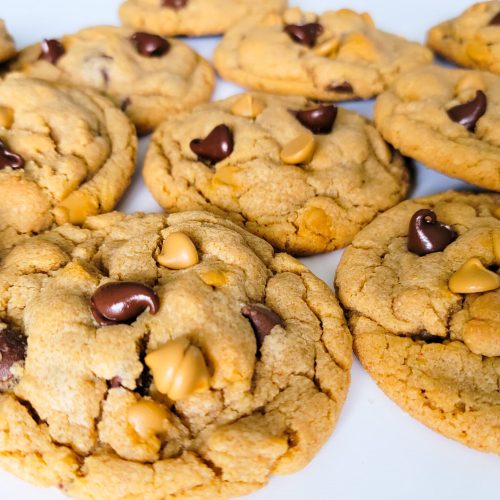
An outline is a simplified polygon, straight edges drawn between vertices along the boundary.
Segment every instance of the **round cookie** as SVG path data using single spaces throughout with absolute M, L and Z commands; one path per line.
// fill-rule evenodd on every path
M 10 353 L 0 361 L 0 466 L 37 485 L 58 486 L 74 498 L 180 499 L 225 498 L 246 494 L 265 485 L 271 473 L 286 474 L 305 467 L 331 434 L 346 396 L 352 359 L 351 338 L 341 309 L 329 287 L 287 254 L 274 254 L 271 246 L 228 221 L 206 212 L 175 214 L 126 215 L 115 213 L 88 218 L 84 228 L 66 225 L 20 242 L 0 259 L 0 350 Z
M 439 24 L 430 30 L 428 34 L 428 44 L 430 48 L 443 57 L 462 66 L 486 70 L 500 74 L 500 1 L 491 1 L 478 3 L 470 7 L 458 17 Z
M 120 17 L 124 24 L 136 29 L 143 29 L 168 36 L 186 35 L 191 36 L 215 35 L 223 33 L 235 24 L 250 15 L 258 13 L 282 12 L 287 4 L 287 0 L 232 0 L 228 2 L 224 0 L 125 0 L 119 9 Z
M 498 125 L 500 117 L 500 78 L 490 73 L 430 66 L 401 76 L 387 92 L 378 97 L 374 112 L 376 126 L 386 140 L 404 155 L 411 157 L 438 171 L 488 189 L 500 191 L 500 131 Z
M 289 95 L 299 95 L 322 100 L 344 100 L 356 98 L 367 99 L 382 92 L 401 73 L 432 62 L 432 55 L 430 51 L 418 44 L 376 29 L 369 14 L 359 14 L 347 9 L 326 12 L 321 15 L 303 12 L 296 8 L 287 10 L 282 16 L 277 14 L 250 17 L 227 32 L 215 52 L 214 61 L 216 68 L 224 78 L 250 88 Z
M 14 56 L 16 52 L 15 44 L 14 41 L 6 29 L 5 22 L 0 18 L 0 63 L 4 62 Z
M 180 40 L 167 40 L 159 36 L 146 33 L 135 33 L 132 29 L 104 26 L 85 29 L 73 35 L 64 36 L 59 40 L 46 41 L 22 50 L 11 68 L 34 77 L 94 88 L 109 97 L 132 119 L 141 134 L 151 131 L 169 115 L 189 108 L 210 98 L 214 85 L 214 74 L 210 64 Z
M 407 201 L 381 215 L 358 235 L 343 256 L 337 272 L 336 282 L 342 303 L 348 312 L 355 350 L 360 361 L 384 392 L 407 412 L 437 432 L 477 449 L 500 454 L 500 397 L 498 382 L 500 367 L 500 195 L 450 192 L 426 198 Z
M 146 184 L 158 202 L 169 211 L 204 209 L 227 216 L 250 231 L 264 238 L 278 248 L 296 254 L 314 254 L 342 247 L 349 243 L 357 232 L 380 212 L 389 208 L 403 199 L 408 189 L 408 175 L 402 156 L 391 151 L 370 122 L 356 113 L 330 105 L 320 105 L 300 97 L 281 97 L 264 94 L 250 93 L 203 105 L 190 112 L 174 116 L 159 127 L 153 136 L 145 161 L 143 172 Z
M 69 221 L 76 224 L 82 223 L 88 215 L 94 215 L 112 210 L 130 182 L 135 166 L 137 138 L 132 124 L 125 115 L 107 99 L 92 91 L 25 77 L 21 75 L 11 75 L 0 82 L 0 200 L 0 233 L 7 232 L 12 237 L 17 234 L 39 232 L 49 227 L 54 223 L 61 224 Z

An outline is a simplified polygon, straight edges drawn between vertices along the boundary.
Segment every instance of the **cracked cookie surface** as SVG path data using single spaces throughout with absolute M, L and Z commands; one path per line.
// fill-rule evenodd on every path
M 58 486 L 77 499 L 115 499 L 226 498 L 247 493 L 265 485 L 271 473 L 286 474 L 304 467 L 331 434 L 346 396 L 351 362 L 351 338 L 341 309 L 330 289 L 290 255 L 274 253 L 270 245 L 226 220 L 206 212 L 124 215 L 117 212 L 88 218 L 83 228 L 66 225 L 18 242 L 13 248 L 10 239 L 0 239 L 0 349 L 10 340 L 10 354 L 0 366 L 0 466 L 37 485 Z M 151 368 L 150 355 L 173 339 L 183 339 L 200 352 L 210 371 L 210 387 L 173 401 L 162 392 L 154 369 L 152 378 L 143 359 Z M 101 307 L 95 292 L 104 283 L 135 281 L 152 288 L 160 303 L 154 315 L 147 310 L 131 321 L 98 327 L 92 307 Z M 179 231 L 194 244 L 198 256 L 178 271 L 159 265 L 175 248 L 168 243 Z M 138 407 L 166 418 L 161 432 L 143 433 L 143 427 L 136 427 Z M 267 311 L 267 319 L 278 316 L 259 343 L 253 328 L 264 329 L 258 309 Z M 27 336 L 26 358 L 22 360 L 23 342 L 14 350 L 17 337 Z M 7 371 L 10 383 L 1 385 Z M 247 307 L 258 316 L 248 315 Z M 146 417 L 140 424 L 152 423 Z
M 406 201 L 380 216 L 359 234 L 344 254 L 337 272 L 336 283 L 342 303 L 348 310 L 350 327 L 354 337 L 354 347 L 360 361 L 384 392 L 406 411 L 434 430 L 474 448 L 500 454 L 500 288 L 478 293 L 452 293 L 449 282 L 469 259 L 479 258 L 484 267 L 496 270 L 500 263 L 500 195 L 450 192 L 426 198 Z M 408 250 L 408 230 L 411 217 L 420 209 L 432 209 L 441 223 L 451 226 L 457 238 L 444 249 L 420 257 Z
M 400 77 L 389 90 L 377 98 L 374 111 L 376 126 L 386 140 L 404 155 L 411 157 L 430 167 L 446 174 L 485 188 L 500 191 L 500 130 L 498 126 L 500 118 L 500 77 L 484 72 L 450 69 L 433 66 L 414 71 Z M 448 113 L 453 109 L 473 101 L 479 90 L 485 94 L 486 106 L 484 112 L 478 119 L 474 117 L 473 130 L 453 120 Z
M 7 31 L 4 20 L 0 19 L 0 63 L 5 61 L 9 59 L 15 55 L 16 51 L 15 45 L 14 41 L 10 35 Z
M 287 4 L 287 0 L 233 0 L 229 3 L 225 0 L 173 0 L 169 1 L 155 0 L 126 0 L 120 8 L 120 17 L 125 25 L 138 29 L 143 29 L 169 36 L 185 35 L 192 36 L 217 35 L 223 33 L 229 28 L 246 17 L 255 13 L 276 12 L 282 11 Z
M 134 170 L 137 138 L 133 126 L 126 116 L 107 99 L 94 92 L 16 75 L 11 75 L 0 82 L 0 200 L 0 234 L 6 233 L 6 237 L 14 238 L 16 234 L 38 232 L 56 223 L 71 221 L 80 224 L 87 216 L 112 210 L 129 183 Z
M 276 14 L 248 18 L 227 32 L 215 52 L 214 61 L 216 68 L 224 78 L 250 88 L 283 94 L 299 95 L 322 100 L 344 100 L 356 98 L 367 99 L 384 91 L 392 80 L 401 73 L 422 65 L 431 64 L 432 53 L 420 45 L 376 29 L 369 15 L 357 13 L 347 9 L 326 12 L 321 15 L 303 12 L 297 9 L 289 9 L 281 16 Z M 295 25 L 296 36 L 302 37 L 304 43 L 300 43 L 285 32 L 285 27 Z M 311 29 L 320 34 L 316 37 L 306 32 Z M 305 34 L 299 28 L 305 25 L 309 25 Z M 320 27 L 314 28 L 314 23 L 319 23 Z
M 486 70 L 500 74 L 500 1 L 491 1 L 478 3 L 470 7 L 456 18 L 444 22 L 436 26 L 429 31 L 427 42 L 430 48 L 443 57 L 462 66 Z
M 297 254 L 314 254 L 338 248 L 349 243 L 357 232 L 380 212 L 404 199 L 408 186 L 408 174 L 401 156 L 391 151 L 370 122 L 356 113 L 340 108 L 330 132 L 313 135 L 291 112 L 316 108 L 318 104 L 299 97 L 281 97 L 257 93 L 241 95 L 199 107 L 191 112 L 173 117 L 157 129 L 147 153 L 143 173 L 147 186 L 161 205 L 169 211 L 204 209 L 223 214 L 270 242 L 276 247 Z M 225 124 L 232 133 L 234 148 L 226 158 L 211 166 L 200 160 L 190 147 L 192 139 L 204 137 L 220 124 Z M 282 155 L 285 146 L 297 137 L 306 137 L 315 142 L 315 151 L 306 164 L 286 164 Z M 246 99 L 252 102 L 258 114 L 255 118 L 240 115 L 238 107 Z
M 158 39 L 143 42 L 144 49 L 151 50 L 158 44 L 157 51 L 147 55 L 142 54 L 131 38 L 136 33 L 132 29 L 106 26 L 85 29 L 75 34 L 62 37 L 57 43 L 62 44 L 61 54 L 53 54 L 52 60 L 40 59 L 42 49 L 41 44 L 31 46 L 21 51 L 18 57 L 11 66 L 12 70 L 21 71 L 28 75 L 52 81 L 59 81 L 75 85 L 91 87 L 106 95 L 132 119 L 141 134 L 151 131 L 170 114 L 184 110 L 202 102 L 209 100 L 214 86 L 214 73 L 209 63 L 183 42 L 175 39 Z

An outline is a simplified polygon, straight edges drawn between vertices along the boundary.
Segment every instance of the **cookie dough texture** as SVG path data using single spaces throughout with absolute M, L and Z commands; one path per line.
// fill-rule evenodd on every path
M 312 275 L 302 264 L 286 254 L 274 254 L 271 245 L 211 213 L 176 214 L 125 215 L 116 213 L 90 217 L 83 228 L 65 225 L 31 238 L 26 238 L 8 251 L 4 249 L 0 264 L 0 321 L 29 337 L 25 368 L 15 389 L 0 395 L 0 466 L 34 484 L 61 487 L 68 495 L 81 499 L 138 499 L 224 498 L 245 494 L 264 486 L 271 473 L 282 474 L 295 471 L 306 465 L 330 436 L 346 396 L 351 362 L 351 338 L 339 305 L 327 285 Z M 186 336 L 202 350 L 211 370 L 211 389 L 177 401 L 174 407 L 142 377 L 144 356 L 174 338 Z M 155 288 L 161 307 L 155 316 L 145 312 L 132 323 L 97 328 L 89 307 L 90 298 L 98 285 L 111 281 L 138 281 Z M 191 238 L 199 251 L 200 263 L 184 271 L 169 271 L 155 261 L 165 237 L 179 230 Z M 128 408 L 148 395 L 168 412 L 170 423 L 164 435 L 141 437 L 126 419 Z M 254 331 L 239 309 L 246 303 L 264 303 L 284 319 L 284 326 L 276 326 L 265 340 L 258 357 Z M 202 280 L 208 272 L 224 277 L 213 287 Z
M 498 266 L 500 262 L 500 220 L 493 215 L 500 204 L 500 195 L 490 194 L 475 195 L 450 192 L 428 198 L 407 201 L 381 215 L 358 235 L 344 254 L 337 273 L 336 282 L 343 305 L 348 309 L 350 327 L 354 337 L 354 348 L 361 362 L 385 393 L 406 411 L 434 430 L 479 450 L 500 453 L 500 393 L 499 388 L 500 358 L 473 353 L 479 343 L 470 341 L 490 331 L 490 342 L 499 341 L 500 321 L 500 289 L 488 293 L 459 295 L 448 289 L 448 280 L 469 258 L 478 257 L 485 266 Z M 433 209 L 441 222 L 451 225 L 459 234 L 458 239 L 443 251 L 420 257 L 407 251 L 408 224 L 413 214 L 421 208 Z
M 500 25 L 489 25 L 494 17 L 500 13 L 500 1 L 491 1 L 478 3 L 470 7 L 458 17 L 444 22 L 431 29 L 428 35 L 428 44 L 430 48 L 443 57 L 462 66 L 486 70 L 500 74 Z
M 281 12 L 286 6 L 287 0 L 233 0 L 229 2 L 225 0 L 188 0 L 185 6 L 178 9 L 162 6 L 162 0 L 127 0 L 120 6 L 120 17 L 125 25 L 138 29 L 145 30 L 169 36 L 185 35 L 192 36 L 215 35 L 223 33 L 235 24 L 250 15 L 258 13 Z
M 7 31 L 4 20 L 0 19 L 0 63 L 5 61 L 9 59 L 15 55 L 16 51 L 14 41 L 10 35 Z
M 132 29 L 106 26 L 85 29 L 73 35 L 64 36 L 60 40 L 66 52 L 54 65 L 48 61 L 39 59 L 41 48 L 39 43 L 22 50 L 11 68 L 34 77 L 93 88 L 111 98 L 115 104 L 123 109 L 136 125 L 140 133 L 147 133 L 153 129 L 170 114 L 189 108 L 210 98 L 214 85 L 214 74 L 210 64 L 180 40 L 169 39 L 170 51 L 159 57 L 147 57 L 140 54 L 130 39 L 134 32 Z
M 282 147 L 308 130 L 289 112 L 318 106 L 302 97 L 281 97 L 263 94 L 251 94 L 256 100 L 263 103 L 265 109 L 254 119 L 235 115 L 231 111 L 240 96 L 201 106 L 193 111 L 170 118 L 154 134 L 146 158 L 143 173 L 147 185 L 159 203 L 169 211 L 204 209 L 227 216 L 250 231 L 264 238 L 278 248 L 297 254 L 312 254 L 339 248 L 349 243 L 357 232 L 380 212 L 393 206 L 404 198 L 408 187 L 408 174 L 401 155 L 391 152 L 370 121 L 355 113 L 340 108 L 331 134 L 314 136 L 316 145 L 314 156 L 306 166 L 286 165 L 280 157 Z M 200 162 L 190 148 L 191 139 L 205 137 L 218 124 L 225 124 L 233 131 L 234 149 L 231 155 L 213 167 Z
M 12 239 L 16 234 L 38 232 L 51 226 L 54 222 L 63 223 L 70 220 L 80 224 L 87 216 L 112 210 L 129 183 L 134 170 L 137 138 L 133 126 L 124 114 L 105 98 L 94 92 L 16 75 L 12 75 L 0 82 L 0 115 L 2 122 L 0 129 L 0 141 L 10 150 L 23 157 L 25 164 L 23 168 L 15 169 L 8 167 L 0 168 L 0 234 L 6 233 Z
M 255 16 L 247 19 L 227 32 L 215 53 L 214 62 L 217 69 L 224 78 L 254 89 L 289 95 L 299 95 L 322 100 L 342 100 L 356 98 L 367 99 L 384 91 L 394 78 L 401 73 L 432 62 L 432 55 L 430 51 L 418 44 L 376 29 L 368 14 L 359 14 L 347 9 L 326 12 L 321 15 L 301 12 L 297 9 L 289 9 L 282 15 Z M 314 48 L 294 42 L 283 29 L 288 24 L 301 24 L 319 22 L 324 29 Z M 316 54 L 317 47 L 326 42 L 333 43 L 331 52 L 324 56 Z M 345 82 L 349 83 L 353 91 L 333 89 Z
M 476 71 L 450 69 L 434 66 L 414 71 L 402 76 L 393 84 L 389 90 L 378 98 L 375 107 L 375 123 L 384 138 L 403 154 L 411 157 L 438 171 L 488 189 L 500 191 L 500 131 L 498 124 L 500 117 L 500 78 L 489 73 Z M 470 101 L 480 89 L 487 95 L 487 111 L 478 121 L 474 131 L 470 131 L 462 125 L 451 120 L 446 111 L 452 107 Z

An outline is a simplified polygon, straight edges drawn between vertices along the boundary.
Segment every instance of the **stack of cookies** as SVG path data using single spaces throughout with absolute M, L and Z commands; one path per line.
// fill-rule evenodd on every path
M 93 27 L 55 39 L 47 39 L 19 51 L 0 20 L 0 308 L 0 466 L 24 479 L 40 486 L 54 486 L 79 499 L 134 499 L 227 498 L 247 494 L 265 485 L 272 474 L 287 474 L 305 467 L 331 435 L 347 395 L 353 351 L 383 391 L 402 408 L 437 432 L 477 449 L 500 455 L 500 1 L 483 2 L 429 31 L 428 48 L 378 29 L 369 15 L 345 9 L 318 14 L 287 7 L 286 0 L 125 0 L 119 9 L 123 26 Z M 125 214 L 114 210 L 135 172 L 138 137 L 151 134 L 142 172 L 147 188 L 166 212 Z M 483 189 L 479 192 L 448 192 L 405 201 L 411 187 L 411 159 Z M 337 295 L 295 258 L 345 248 L 335 279 Z M 211 65 L 177 36 L 222 35 Z M 212 103 L 216 69 L 221 77 L 249 88 L 247 92 Z M 376 98 L 373 121 L 336 104 L 340 101 Z M 431 50 L 468 70 L 434 64 Z

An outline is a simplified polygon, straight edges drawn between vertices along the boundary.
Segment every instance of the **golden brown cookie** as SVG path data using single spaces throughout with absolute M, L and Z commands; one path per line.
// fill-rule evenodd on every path
M 500 119 L 500 77 L 484 72 L 443 68 L 438 66 L 430 66 L 401 76 L 388 91 L 378 97 L 375 107 L 375 123 L 384 138 L 404 155 L 412 157 L 430 167 L 446 174 L 485 188 L 500 191 L 500 129 L 497 124 Z
M 4 20 L 0 19 L 0 63 L 4 62 L 14 56 L 16 52 L 15 44 L 13 39 L 7 31 Z
M 7 354 L 0 361 L 0 466 L 34 484 L 59 487 L 73 498 L 181 499 L 224 498 L 246 494 L 265 485 L 272 473 L 285 474 L 299 470 L 311 460 L 331 434 L 347 394 L 351 361 L 351 338 L 341 309 L 330 289 L 290 255 L 274 253 L 270 245 L 222 218 L 201 211 L 174 215 L 113 213 L 89 218 L 83 228 L 66 225 L 22 241 L 0 256 L 0 351 Z M 0 249 L 7 243 L 0 238 Z
M 473 5 L 456 18 L 441 23 L 430 30 L 428 36 L 428 46 L 438 54 L 449 60 L 466 67 L 487 70 L 500 75 L 500 1 L 491 1 L 487 2 L 481 2 Z
M 169 115 L 192 107 L 210 98 L 214 85 L 214 75 L 211 65 L 180 40 L 168 39 L 149 33 L 135 32 L 131 29 L 106 26 L 85 29 L 73 35 L 64 36 L 59 40 L 47 40 L 22 50 L 10 68 L 34 77 L 93 88 L 107 96 L 131 118 L 141 134 L 151 131 Z
M 249 88 L 289 95 L 301 95 L 312 98 L 331 101 L 358 98 L 367 99 L 382 92 L 401 73 L 432 62 L 432 55 L 430 51 L 418 44 L 378 30 L 368 14 L 360 14 L 348 9 L 328 11 L 321 15 L 301 11 L 295 8 L 286 10 L 283 15 L 274 14 L 249 17 L 227 32 L 215 52 L 214 61 L 216 68 L 223 77 Z
M 391 151 L 370 122 L 356 113 L 330 105 L 323 105 L 298 97 L 281 97 L 264 94 L 248 93 L 205 105 L 167 120 L 155 133 L 146 157 L 143 173 L 147 186 L 161 205 L 169 211 L 204 209 L 227 216 L 250 231 L 264 238 L 277 248 L 297 254 L 314 254 L 342 247 L 349 243 L 357 232 L 380 212 L 394 205 L 404 198 L 408 188 L 408 173 L 400 155 Z
M 125 0 L 120 8 L 120 16 L 124 24 L 135 29 L 143 29 L 168 36 L 186 35 L 191 36 L 217 35 L 223 33 L 238 22 L 255 13 L 280 12 L 286 7 L 287 0 L 233 0 L 229 2 L 225 0 Z
M 358 235 L 343 256 L 337 273 L 336 282 L 342 303 L 347 309 L 356 352 L 361 362 L 385 393 L 406 411 L 434 430 L 471 447 L 500 454 L 500 398 L 499 383 L 500 361 L 500 195 L 450 192 L 426 198 L 407 201 L 381 215 Z
M 14 234 L 38 232 L 49 227 L 54 223 L 61 224 L 69 221 L 79 225 L 88 216 L 112 210 L 127 187 L 134 171 L 137 139 L 133 125 L 124 114 L 107 99 L 94 92 L 16 75 L 11 75 L 0 82 L 0 233 L 7 232 L 12 238 Z

